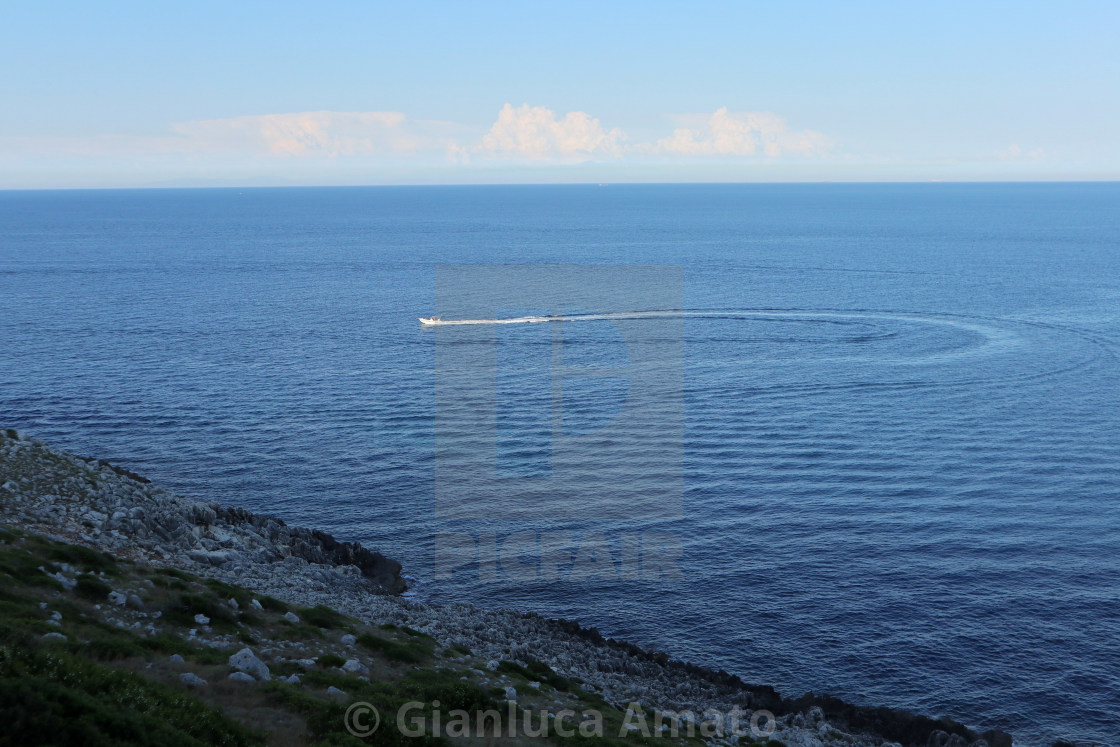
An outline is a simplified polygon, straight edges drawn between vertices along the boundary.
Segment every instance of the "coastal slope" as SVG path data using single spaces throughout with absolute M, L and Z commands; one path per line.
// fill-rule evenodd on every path
M 28 536 L 93 549 L 144 571 L 188 574 L 180 582 L 198 587 L 187 596 L 199 597 L 208 588 L 232 589 L 230 599 L 235 605 L 260 604 L 260 597 L 297 610 L 329 610 L 318 618 L 368 636 L 375 649 L 354 657 L 352 632 L 345 643 L 329 626 L 317 625 L 316 657 L 338 657 L 367 683 L 376 682 L 387 651 L 423 650 L 415 669 L 443 674 L 451 662 L 463 683 L 522 709 L 537 705 L 542 687 L 557 695 L 553 710 L 574 690 L 572 708 L 591 699 L 619 717 L 639 709 L 668 714 L 722 714 L 703 741 L 728 745 L 770 740 L 799 747 L 839 744 L 861 747 L 888 745 L 1011 747 L 1011 736 L 997 731 L 978 733 L 948 718 L 933 719 L 893 709 L 858 707 L 827 696 L 782 697 L 772 689 L 605 637 L 574 622 L 466 605 L 427 605 L 398 596 L 405 587 L 400 564 L 356 543 L 340 541 L 318 530 L 292 527 L 277 518 L 174 495 L 128 470 L 94 458 L 76 457 L 11 429 L 0 431 L 0 522 L 19 532 L 4 544 L 28 542 Z M 268 668 L 288 672 L 297 654 L 274 639 L 280 620 L 260 620 L 255 628 L 240 613 L 224 616 L 231 627 L 221 632 L 208 620 L 193 627 L 163 630 L 153 600 L 146 601 L 133 589 L 108 589 L 121 603 L 110 624 L 135 628 L 139 636 L 184 635 L 190 643 L 230 653 L 226 671 L 207 670 L 208 677 L 224 675 L 248 639 L 258 644 L 249 654 Z M 37 568 L 68 591 L 81 574 L 72 565 Z M 765 735 L 750 731 L 750 716 L 757 712 L 774 728 Z M 182 597 L 161 602 L 183 611 Z M 261 682 L 280 681 L 280 675 L 266 675 Z M 739 723 L 727 716 L 734 712 L 745 715 Z M 367 687 L 352 680 L 351 691 Z

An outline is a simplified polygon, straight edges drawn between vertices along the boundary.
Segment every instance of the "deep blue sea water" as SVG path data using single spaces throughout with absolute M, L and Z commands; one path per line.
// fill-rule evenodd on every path
M 527 609 L 568 619 L 796 694 L 811 690 L 1010 730 L 1024 746 L 1061 738 L 1120 745 L 1120 184 L 699 185 L 0 192 L 0 420 L 64 448 L 121 463 L 185 495 L 239 505 L 366 542 L 403 562 L 421 597 Z M 493 315 L 683 310 L 639 318 L 421 329 L 417 316 L 459 317 L 495 297 L 513 299 Z M 437 533 L 470 533 L 507 550 L 500 569 L 466 565 L 443 579 L 433 559 Z M 680 542 L 679 578 L 631 578 L 626 563 L 634 537 Z M 526 573 L 534 553 L 511 556 L 523 537 L 554 539 L 567 530 L 581 554 L 554 579 Z M 470 477 L 472 449 L 494 478 L 454 516 L 444 509 Z M 620 518 L 580 490 L 610 478 L 614 502 L 641 507 Z M 669 402 L 649 420 L 625 415 L 627 401 Z M 527 265 L 477 276 L 460 265 Z M 587 366 L 591 376 L 557 376 L 558 366 Z M 560 436 L 584 440 L 562 453 Z

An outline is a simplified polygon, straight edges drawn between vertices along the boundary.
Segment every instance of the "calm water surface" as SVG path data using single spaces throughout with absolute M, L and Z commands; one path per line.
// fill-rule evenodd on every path
M 0 419 L 62 447 L 122 463 L 186 495 L 232 503 L 367 542 L 404 562 L 422 597 L 525 609 L 579 620 L 602 630 L 796 694 L 810 690 L 1012 730 L 1022 745 L 1057 739 L 1120 742 L 1120 184 L 1014 185 L 616 186 L 202 190 L 0 193 Z M 618 415 L 632 385 L 622 338 L 635 331 L 673 343 L 675 380 L 679 511 L 605 520 L 594 515 L 554 521 L 507 521 L 525 480 L 553 475 L 552 426 L 591 438 Z M 438 266 L 464 265 L 680 266 L 680 316 L 499 327 L 421 330 L 415 318 L 448 311 L 435 291 Z M 619 561 L 623 532 L 665 532 L 683 542 L 677 581 L 620 578 L 609 565 L 554 580 L 488 578 L 472 566 L 438 579 L 432 557 L 437 532 L 566 530 L 577 540 L 602 536 Z M 436 364 L 440 344 L 490 351 L 494 429 L 456 435 L 457 454 L 487 442 L 506 481 L 496 483 L 483 521 L 457 522 L 436 511 L 437 420 L 471 423 L 469 406 L 437 408 Z M 656 489 L 655 433 L 645 455 L 639 439 L 600 439 L 590 460 L 598 471 L 649 461 L 652 469 L 628 483 L 633 495 Z M 624 373 L 554 387 L 555 356 Z M 570 483 L 544 481 L 539 505 L 571 505 Z M 586 299 L 566 310 L 630 312 L 637 308 L 589 308 Z M 527 303 L 508 314 L 550 312 Z

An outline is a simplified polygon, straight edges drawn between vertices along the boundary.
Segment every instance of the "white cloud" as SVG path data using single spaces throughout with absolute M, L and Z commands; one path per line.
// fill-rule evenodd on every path
M 408 154 L 420 151 L 447 149 L 454 141 L 433 131 L 441 124 L 410 120 L 401 112 L 345 112 L 317 111 L 310 112 L 245 116 L 224 119 L 193 121 L 174 125 L 175 132 L 190 139 L 198 148 L 206 150 L 232 150 L 264 152 L 276 156 L 325 156 L 329 157 L 382 154 Z
M 728 156 L 743 156 L 761 154 L 772 156 L 791 154 L 806 156 L 823 154 L 831 148 L 831 141 L 821 133 L 811 130 L 790 130 L 785 119 L 771 112 L 730 113 L 725 106 L 717 110 L 704 121 L 696 122 L 698 115 L 683 117 L 694 126 L 676 128 L 670 137 L 659 140 L 650 148 L 652 152 L 671 155 Z
M 507 102 L 499 113 L 497 120 L 483 138 L 477 150 L 487 154 L 520 157 L 536 160 L 562 160 L 575 161 L 586 160 L 597 156 L 616 157 L 622 153 L 621 144 L 626 135 L 619 128 L 605 130 L 597 119 L 581 111 L 570 112 L 558 119 L 554 112 L 544 107 L 532 107 L 527 104 L 515 108 Z
M 1044 156 L 1044 152 L 1042 148 L 1035 148 L 1025 152 L 1018 144 L 1012 144 L 1005 149 L 995 152 L 998 159 L 1005 161 L 1014 161 L 1026 159 L 1035 160 L 1041 160 Z
M 175 123 L 163 132 L 140 135 L 34 136 L 0 137 L 0 172 L 64 183 L 63 176 L 118 174 L 118 181 L 169 183 L 185 179 L 200 181 L 363 183 L 380 179 L 423 180 L 438 172 L 459 180 L 468 179 L 477 160 L 487 168 L 526 163 L 542 165 L 599 162 L 588 168 L 616 168 L 626 165 L 691 168 L 698 159 L 820 154 L 829 150 L 828 138 L 812 130 L 791 130 L 780 116 L 768 112 L 730 113 L 726 110 L 676 117 L 677 129 L 666 137 L 630 144 L 622 129 L 604 127 L 598 118 L 579 110 L 560 115 L 545 107 L 506 103 L 490 126 L 415 119 L 396 111 L 339 112 L 321 111 L 251 115 Z M 1039 157 L 1012 147 L 1005 157 Z

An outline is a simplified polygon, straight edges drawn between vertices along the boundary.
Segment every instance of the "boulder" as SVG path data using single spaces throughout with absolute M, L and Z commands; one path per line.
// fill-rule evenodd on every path
M 268 666 L 256 656 L 250 648 L 246 647 L 229 657 L 229 665 L 239 672 L 247 674 L 258 680 L 266 680 L 270 679 L 270 672 Z
M 184 685 L 191 688 L 204 686 L 208 683 L 197 675 L 191 672 L 187 672 L 180 675 L 180 682 Z

